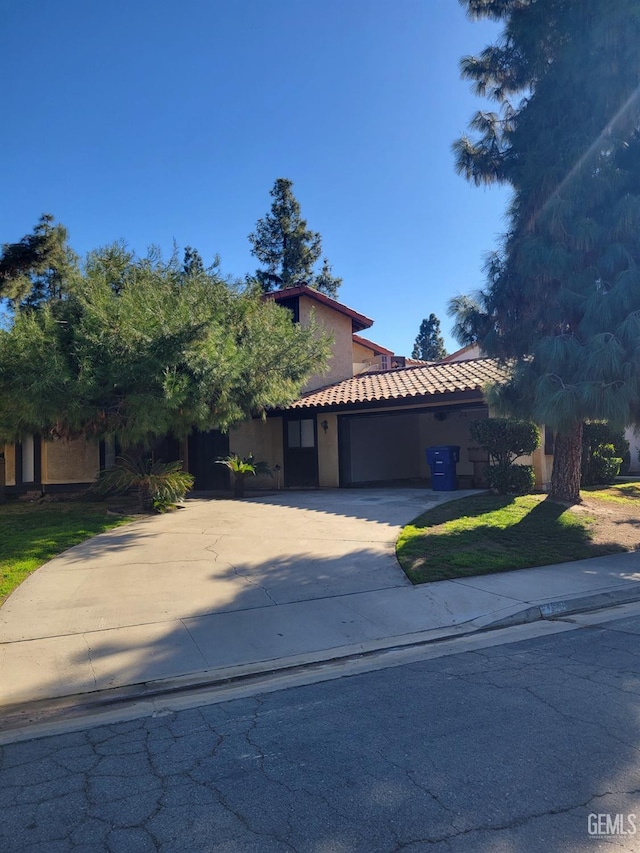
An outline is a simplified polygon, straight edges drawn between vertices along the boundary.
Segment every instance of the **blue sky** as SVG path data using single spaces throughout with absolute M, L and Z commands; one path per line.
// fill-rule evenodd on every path
M 116 0 L 106 3 L 81 0 L 4 0 L 0 17 L 4 40 L 0 58 L 5 121 L 1 144 L 0 242 L 14 242 L 32 229 L 41 213 L 50 212 L 69 229 L 72 246 L 80 253 L 121 238 L 142 255 L 151 243 L 170 253 L 173 243 L 196 246 L 207 262 L 218 252 L 225 274 L 241 277 L 257 268 L 247 237 L 270 207 L 269 191 L 277 177 L 290 178 L 309 227 L 322 233 L 324 253 L 344 282 L 338 298 L 376 321 L 368 336 L 398 353 L 409 355 L 422 318 L 433 312 L 440 317 L 448 348 L 455 349 L 445 305 L 451 296 L 472 291 L 482 284 L 482 261 L 504 226 L 507 190 L 475 188 L 454 172 L 451 144 L 482 104 L 459 77 L 459 58 L 480 50 L 498 35 L 494 24 L 469 22 L 456 0 Z

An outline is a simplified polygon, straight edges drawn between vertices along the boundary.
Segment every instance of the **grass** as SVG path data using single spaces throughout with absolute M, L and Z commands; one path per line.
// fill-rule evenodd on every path
M 584 488 L 581 490 L 584 497 L 595 498 L 615 503 L 631 505 L 640 498 L 640 483 L 636 482 L 629 482 L 611 485 L 605 488 L 594 486 Z
M 107 515 L 107 505 L 102 503 L 68 502 L 37 504 L 17 502 L 0 505 L 0 604 L 29 574 L 54 556 L 92 536 L 126 523 L 130 518 Z
M 559 563 L 627 550 L 617 542 L 595 543 L 592 538 L 598 522 L 597 514 L 589 515 L 590 511 L 575 513 L 565 506 L 540 495 L 516 497 L 492 495 L 477 495 L 445 504 L 426 512 L 404 528 L 397 543 L 397 556 L 401 566 L 414 584 Z M 589 507 L 600 500 L 639 505 L 640 485 L 631 483 L 604 489 L 589 490 L 584 496 L 589 498 Z

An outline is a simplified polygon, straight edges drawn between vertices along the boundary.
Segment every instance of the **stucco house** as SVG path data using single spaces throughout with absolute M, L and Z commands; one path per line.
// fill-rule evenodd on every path
M 482 389 L 488 383 L 500 381 L 503 373 L 495 360 L 481 357 L 477 349 L 465 348 L 437 363 L 425 363 L 401 357 L 360 334 L 371 327 L 374 320 L 302 284 L 267 296 L 290 308 L 294 322 L 306 323 L 311 315 L 334 336 L 333 355 L 326 374 L 312 377 L 300 398 L 285 410 L 271 410 L 265 418 L 245 422 L 229 434 L 230 449 L 244 456 L 251 452 L 279 471 L 277 485 L 287 488 L 327 488 L 416 481 L 428 483 L 431 475 L 424 450 L 431 445 L 453 444 L 462 447 L 457 472 L 461 485 L 478 485 L 484 458 L 469 437 L 469 421 L 490 416 Z M 543 446 L 524 462 L 533 463 L 540 486 L 549 481 L 552 459 Z M 255 487 L 273 488 L 274 482 L 266 477 L 256 480 Z
M 183 460 L 185 468 L 196 476 L 195 490 L 221 489 L 228 485 L 228 471 L 214 460 L 232 451 L 244 457 L 251 452 L 277 472 L 275 477 L 252 480 L 252 488 L 322 488 L 418 481 L 428 484 L 430 473 L 425 451 L 430 445 L 457 444 L 461 449 L 457 471 L 461 486 L 478 485 L 479 457 L 469 435 L 469 421 L 490 416 L 481 390 L 487 383 L 499 381 L 502 375 L 498 363 L 467 347 L 437 363 L 418 362 L 401 357 L 360 334 L 372 327 L 374 320 L 303 284 L 266 295 L 291 311 L 292 321 L 307 324 L 311 317 L 333 336 L 333 351 L 326 373 L 311 377 L 298 400 L 285 409 L 274 409 L 264 418 L 251 419 L 225 435 L 216 430 L 194 434 L 183 440 L 167 438 L 156 452 L 158 458 Z M 53 492 L 89 484 L 98 471 L 114 462 L 115 448 L 94 441 L 48 441 L 32 435 L 19 444 L 5 446 L 7 494 L 30 491 Z M 531 460 L 539 485 L 549 481 L 551 459 L 542 447 Z

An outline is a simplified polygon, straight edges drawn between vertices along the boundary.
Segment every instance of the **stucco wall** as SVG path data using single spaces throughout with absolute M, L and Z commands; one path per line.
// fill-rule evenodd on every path
M 353 340 L 352 347 L 353 375 L 355 375 L 375 365 L 380 366 L 380 358 L 375 356 L 374 350 L 363 345 Z
M 305 296 L 301 296 L 299 300 L 299 320 L 302 325 L 308 325 L 313 314 L 318 325 L 333 336 L 332 356 L 328 364 L 328 371 L 323 374 L 317 374 L 311 377 L 303 390 L 308 391 L 351 377 L 353 373 L 353 353 L 352 322 L 350 318 Z
M 320 488 L 335 488 L 339 486 L 338 426 L 336 414 L 317 415 L 319 484 Z M 322 428 L 321 424 L 326 421 L 327 427 L 326 431 Z
M 375 357 L 375 353 L 373 349 L 366 347 L 352 339 L 353 361 L 355 363 L 371 362 Z
M 252 453 L 257 461 L 265 461 L 274 472 L 274 477 L 262 476 L 249 479 L 246 486 L 250 489 L 274 489 L 283 484 L 283 455 L 282 418 L 269 418 L 265 421 L 258 419 L 244 422 L 229 432 L 229 442 L 230 452 L 244 457 Z M 279 479 L 275 470 L 276 465 L 280 465 L 281 471 Z
M 536 451 L 530 456 L 526 456 L 522 457 L 517 460 L 517 464 L 529 464 L 533 465 L 536 480 L 535 485 L 537 489 L 547 490 L 550 484 L 553 465 L 553 454 L 545 454 L 545 429 L 544 425 L 539 425 L 540 439 L 540 445 Z
M 81 439 L 71 441 L 61 439 L 57 440 L 42 442 L 42 484 L 67 484 L 91 482 L 99 471 L 100 456 L 98 442 Z
M 353 341 L 353 375 L 369 370 L 383 369 L 383 358 L 381 355 L 376 355 L 374 350 Z M 385 365 L 384 368 L 388 368 L 393 358 L 389 356 Z

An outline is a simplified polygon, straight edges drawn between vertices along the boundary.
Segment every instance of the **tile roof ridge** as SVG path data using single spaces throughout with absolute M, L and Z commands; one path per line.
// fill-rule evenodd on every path
M 401 366 L 373 371 L 367 371 L 367 375 L 374 375 L 382 373 L 396 373 L 405 371 L 422 370 L 438 367 L 449 368 L 475 362 L 484 361 L 497 362 L 498 358 L 484 356 L 479 358 L 461 360 L 456 362 L 436 361 L 426 362 L 421 364 Z
M 370 376 L 370 373 L 364 373 L 360 374 L 357 374 L 351 377 L 335 381 L 308 391 L 306 391 L 301 394 L 299 400 L 307 396 L 322 392 L 347 382 L 360 379 L 366 376 Z

